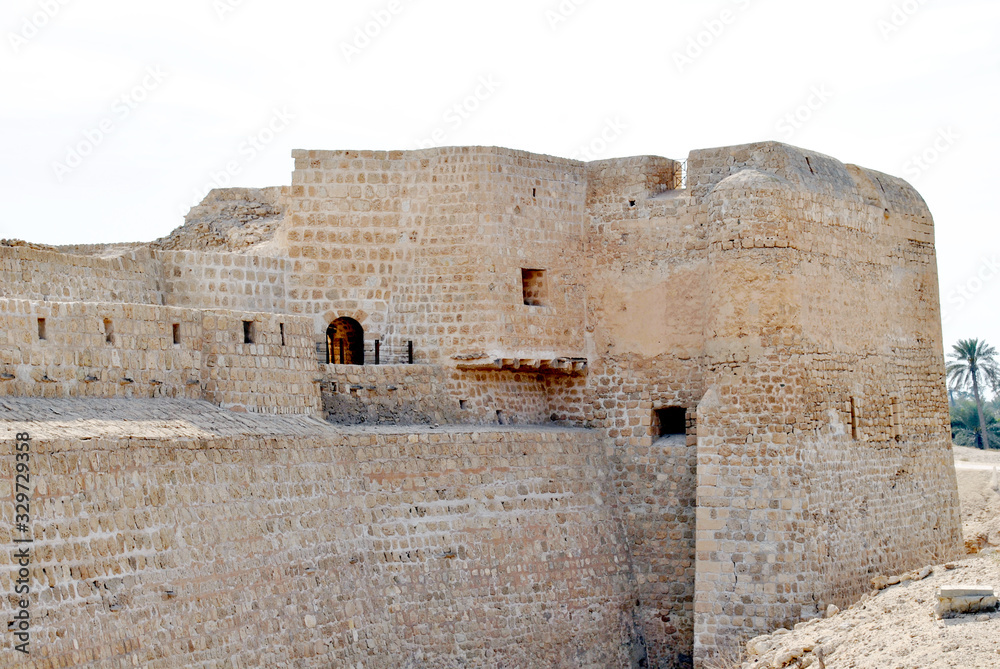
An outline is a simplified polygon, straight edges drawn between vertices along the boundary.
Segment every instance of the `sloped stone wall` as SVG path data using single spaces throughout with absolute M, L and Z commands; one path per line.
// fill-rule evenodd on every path
M 634 593 L 627 574 L 627 553 L 605 502 L 605 452 L 596 433 L 576 430 L 350 430 L 297 419 L 246 420 L 200 403 L 169 400 L 144 405 L 133 401 L 106 406 L 72 400 L 53 415 L 42 399 L 37 406 L 17 406 L 40 419 L 1 422 L 0 495 L 11 495 L 14 432 L 33 434 L 34 557 L 31 567 L 33 655 L 25 659 L 11 650 L 9 634 L 3 639 L 0 666 L 37 668 L 55 666 L 104 667 L 414 667 L 597 668 L 633 666 L 644 654 L 633 627 Z M 0 589 L 12 592 L 15 565 L 0 563 Z M 96 414 L 104 418 L 101 430 L 85 424 Z

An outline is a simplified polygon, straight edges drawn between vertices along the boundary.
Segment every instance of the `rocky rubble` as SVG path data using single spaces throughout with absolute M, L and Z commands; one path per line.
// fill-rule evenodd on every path
M 193 207 L 185 218 L 185 224 L 166 237 L 157 240 L 151 244 L 154 249 L 241 252 L 271 239 L 284 217 L 284 205 L 281 200 L 282 187 L 266 188 L 233 188 L 212 190 L 199 205 Z

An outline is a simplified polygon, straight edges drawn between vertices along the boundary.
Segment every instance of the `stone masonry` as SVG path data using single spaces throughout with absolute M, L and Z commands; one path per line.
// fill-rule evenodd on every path
M 960 555 L 961 537 L 949 435 L 932 218 L 919 194 L 902 180 L 784 144 L 769 142 L 691 152 L 686 164 L 652 155 L 587 163 L 492 147 L 458 147 L 409 151 L 296 151 L 290 186 L 212 191 L 175 234 L 151 244 L 45 248 L 23 244 L 0 245 L 0 428 L 8 438 L 28 430 L 36 441 L 33 607 L 39 652 L 30 666 L 692 667 L 740 639 L 851 604 L 874 578 Z M 12 500 L 13 447 L 0 451 L 0 498 Z M 0 646 L 0 666 L 20 666 L 8 635 Z M 0 582 L 8 593 L 15 564 L 0 557 Z

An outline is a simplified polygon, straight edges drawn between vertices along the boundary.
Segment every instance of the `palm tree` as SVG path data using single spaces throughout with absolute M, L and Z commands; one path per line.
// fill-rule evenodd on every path
M 1000 365 L 996 358 L 997 352 L 993 347 L 977 339 L 960 340 L 954 347 L 950 356 L 951 360 L 946 367 L 947 377 L 953 388 L 963 390 L 971 387 L 977 410 L 979 426 L 977 438 L 980 448 L 990 448 L 989 439 L 981 389 L 981 384 L 987 383 L 996 389 L 1000 381 Z
M 950 411 L 953 442 L 958 445 L 982 448 L 981 431 L 976 403 L 969 397 L 953 405 Z M 1000 423 L 991 412 L 986 416 L 987 430 L 987 438 L 991 444 L 1000 444 Z

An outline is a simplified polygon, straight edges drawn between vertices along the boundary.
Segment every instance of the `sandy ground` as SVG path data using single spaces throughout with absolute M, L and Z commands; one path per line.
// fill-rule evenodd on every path
M 956 446 L 955 456 L 966 548 L 977 553 L 960 562 L 933 567 L 927 578 L 911 580 L 870 593 L 852 607 L 826 618 L 799 623 L 793 631 L 783 630 L 750 640 L 745 661 L 718 662 L 717 667 L 740 667 L 747 669 L 794 667 L 825 669 L 871 668 L 902 669 L 1000 669 L 1000 611 L 938 619 L 935 613 L 938 588 L 953 586 L 988 586 L 1000 593 L 1000 476 L 1000 451 L 986 452 Z

